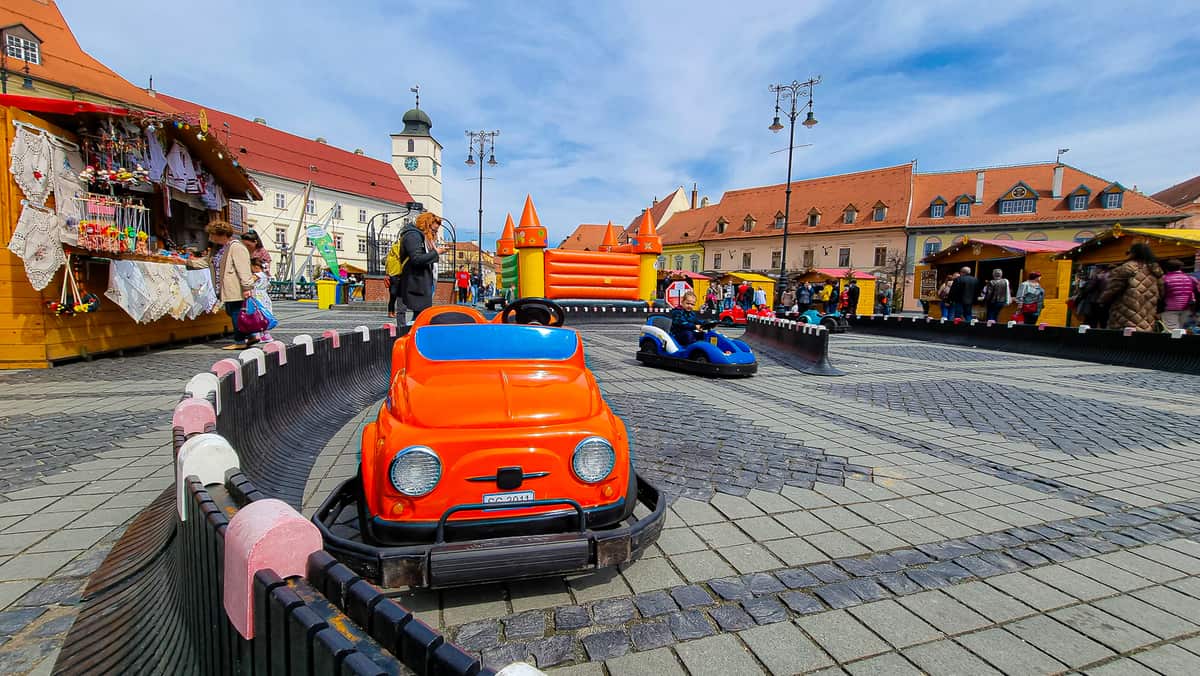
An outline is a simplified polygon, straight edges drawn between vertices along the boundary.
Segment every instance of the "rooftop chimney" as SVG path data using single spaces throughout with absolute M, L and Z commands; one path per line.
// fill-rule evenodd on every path
M 981 170 L 977 172 L 976 178 L 975 199 L 975 205 L 983 205 L 984 184 L 985 180 L 985 172 Z
M 354 150 L 354 154 L 359 155 L 361 155 L 360 156 L 365 154 L 363 149 L 361 148 L 357 148 Z
M 694 181 L 693 188 L 691 194 L 691 199 L 690 204 L 692 209 L 696 209 L 698 196 L 697 184 Z
M 1052 198 L 1062 198 L 1062 193 L 1064 170 L 1064 166 L 1060 163 L 1055 166 L 1053 173 L 1052 194 Z
M 325 144 L 327 143 L 326 139 L 323 137 L 316 137 L 315 141 L 318 143 Z
M 253 122 L 256 123 L 263 125 L 267 125 L 267 121 L 263 118 L 261 117 L 257 117 L 253 119 Z
M 653 206 L 657 205 L 658 201 L 657 196 L 656 196 L 653 198 L 652 205 Z
M 701 199 L 700 203 L 700 207 L 707 207 L 709 204 L 709 199 L 706 195 Z

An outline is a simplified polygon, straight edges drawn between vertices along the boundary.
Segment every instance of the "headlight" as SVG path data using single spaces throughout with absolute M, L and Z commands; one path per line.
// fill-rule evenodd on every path
M 389 470 L 389 476 L 391 483 L 395 489 L 406 496 L 415 497 L 426 495 L 434 489 L 441 477 L 442 467 L 440 460 L 433 450 L 424 446 L 413 446 L 404 449 L 395 455 Z
M 574 452 L 572 460 L 572 468 L 575 475 L 584 482 L 591 483 L 596 483 L 606 478 L 612 472 L 615 462 L 615 453 L 611 444 L 604 438 L 593 436 L 585 439 L 578 444 Z

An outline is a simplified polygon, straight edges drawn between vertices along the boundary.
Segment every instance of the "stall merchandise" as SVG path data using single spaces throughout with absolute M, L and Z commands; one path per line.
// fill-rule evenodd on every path
M 178 320 L 193 319 L 202 314 L 214 311 L 218 306 L 208 270 L 188 270 L 182 265 L 156 263 L 143 261 L 113 260 L 109 268 L 109 286 L 105 295 L 136 321 L 140 323 L 150 323 L 168 315 Z

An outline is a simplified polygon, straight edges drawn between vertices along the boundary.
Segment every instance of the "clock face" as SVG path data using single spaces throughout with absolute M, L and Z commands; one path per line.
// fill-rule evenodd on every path
M 409 157 L 405 159 L 405 168 L 410 171 L 415 171 L 418 166 L 418 162 L 417 158 L 413 157 Z

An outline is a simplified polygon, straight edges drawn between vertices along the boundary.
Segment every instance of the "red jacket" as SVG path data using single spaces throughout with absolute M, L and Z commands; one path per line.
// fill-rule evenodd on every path
M 455 274 L 456 280 L 456 286 L 459 288 L 468 288 L 470 285 L 470 276 L 468 272 L 464 271 L 460 271 Z

